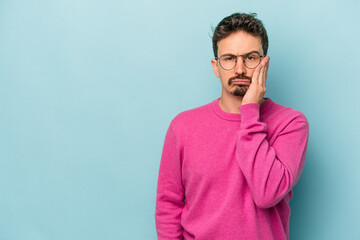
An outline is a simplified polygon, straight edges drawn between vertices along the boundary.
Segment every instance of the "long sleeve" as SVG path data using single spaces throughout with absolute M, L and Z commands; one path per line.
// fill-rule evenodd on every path
M 307 120 L 303 114 L 296 114 L 289 116 L 286 123 L 276 136 L 272 136 L 273 140 L 271 146 L 267 138 L 267 125 L 260 121 L 259 105 L 255 103 L 252 103 L 241 106 L 241 120 L 240 129 L 237 134 L 237 142 L 236 157 L 241 170 L 245 177 L 255 204 L 261 208 L 269 208 L 275 206 L 294 186 L 299 178 L 304 165 L 308 140 L 309 128 Z
M 182 239 L 183 233 L 183 229 L 180 223 L 182 211 L 185 204 L 184 200 L 185 196 L 181 176 L 181 147 L 179 146 L 179 142 L 173 130 L 172 124 L 170 124 L 166 134 L 161 160 L 158 179 L 156 203 L 156 210 L 155 215 L 157 235 L 159 240 L 178 240 Z

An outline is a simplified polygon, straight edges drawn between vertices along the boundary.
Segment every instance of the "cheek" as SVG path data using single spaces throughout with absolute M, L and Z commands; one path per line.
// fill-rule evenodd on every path
M 247 74 L 245 74 L 249 77 L 252 77 L 255 71 L 255 69 L 248 69 Z
M 235 76 L 236 75 L 231 72 L 232 71 L 227 72 L 221 71 L 220 73 L 219 71 L 220 79 L 223 85 L 227 86 L 229 85 L 228 82 L 230 78 Z
M 234 75 L 231 71 L 226 71 L 222 69 L 219 69 L 219 74 L 220 78 L 226 80 L 226 81 Z

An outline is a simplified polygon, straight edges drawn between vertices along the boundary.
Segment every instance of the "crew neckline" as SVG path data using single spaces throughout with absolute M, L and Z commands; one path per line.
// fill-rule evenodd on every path
M 229 113 L 222 110 L 219 104 L 219 99 L 222 97 L 219 97 L 211 102 L 211 106 L 215 114 L 224 119 L 234 121 L 241 121 L 241 113 Z M 265 97 L 265 102 L 261 105 L 260 106 L 260 114 L 264 114 L 264 113 L 269 107 L 273 101 L 268 97 L 266 99 Z

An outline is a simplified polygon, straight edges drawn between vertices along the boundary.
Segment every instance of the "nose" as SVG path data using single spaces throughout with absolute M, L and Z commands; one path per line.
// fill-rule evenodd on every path
M 244 64 L 242 56 L 238 56 L 236 64 L 234 69 L 236 74 L 240 75 L 242 74 L 246 74 L 246 68 Z

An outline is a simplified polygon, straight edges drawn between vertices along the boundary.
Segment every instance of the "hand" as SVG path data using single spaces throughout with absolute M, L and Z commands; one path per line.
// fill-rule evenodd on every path
M 261 103 L 266 92 L 266 81 L 269 64 L 269 60 L 270 60 L 269 56 L 265 56 L 261 61 L 259 65 L 260 66 L 257 66 L 254 72 L 251 83 L 247 91 L 242 100 L 241 106 L 242 105 L 250 103 L 256 103 L 261 104 Z

